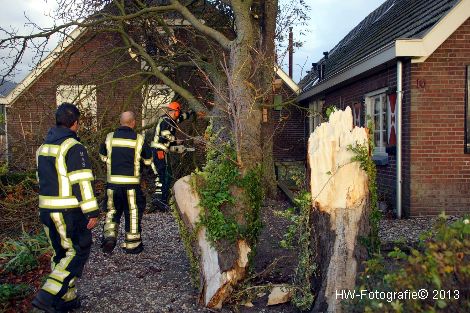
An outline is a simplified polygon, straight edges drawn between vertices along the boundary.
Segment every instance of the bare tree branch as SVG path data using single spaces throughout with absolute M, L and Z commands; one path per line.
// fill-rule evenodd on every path
M 177 0 L 170 0 L 175 9 L 199 31 L 204 34 L 208 36 L 217 42 L 226 50 L 230 50 L 232 42 L 222 33 L 212 28 L 205 25 L 197 18 L 184 6 Z

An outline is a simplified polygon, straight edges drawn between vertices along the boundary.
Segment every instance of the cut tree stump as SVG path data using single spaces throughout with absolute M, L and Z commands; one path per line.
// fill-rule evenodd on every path
M 345 111 L 335 111 L 330 117 L 329 121 L 318 126 L 310 137 L 308 147 L 308 158 L 311 171 L 311 190 L 313 203 L 312 222 L 312 243 L 315 249 L 318 269 L 317 275 L 313 282 L 316 296 L 313 312 L 341 312 L 341 298 L 336 296 L 342 290 L 354 290 L 358 267 L 366 256 L 366 250 L 358 241 L 359 237 L 369 235 L 369 194 L 367 173 L 360 168 L 359 162 L 351 162 L 354 153 L 348 150 L 348 145 L 368 144 L 368 136 L 365 128 L 353 127 L 352 110 L 348 107 Z
M 246 241 L 240 240 L 234 243 L 224 242 L 217 245 L 218 250 L 207 240 L 205 227 L 199 227 L 195 241 L 192 246 L 193 252 L 197 257 L 199 262 L 199 269 L 201 284 L 200 302 L 208 308 L 213 308 L 217 309 L 221 308 L 224 301 L 230 294 L 234 285 L 235 285 L 245 277 L 248 264 L 248 255 L 251 250 Z M 192 189 L 189 182 L 191 176 L 185 176 L 177 181 L 174 186 L 174 191 L 177 210 L 187 229 L 190 233 L 194 233 L 201 211 L 199 205 L 199 197 Z

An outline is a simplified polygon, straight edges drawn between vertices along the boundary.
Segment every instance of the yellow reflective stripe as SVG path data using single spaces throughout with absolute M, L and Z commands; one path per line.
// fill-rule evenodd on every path
M 107 180 L 109 183 L 120 184 L 136 184 L 140 183 L 140 178 L 138 177 L 127 176 L 113 175 L 108 175 Z
M 127 190 L 129 208 L 130 220 L 130 233 L 134 234 L 138 232 L 138 218 L 135 191 L 134 189 L 129 189 L 131 190 Z
M 77 299 L 77 292 L 76 287 L 70 287 L 67 291 L 62 297 L 62 299 L 66 302 L 68 302 L 74 300 L 76 297 Z
M 85 213 L 85 214 L 95 210 L 98 209 L 98 205 L 96 199 L 94 199 L 84 202 L 83 201 L 80 205 L 82 212 Z
M 39 158 L 39 153 L 41 149 L 42 146 L 40 146 L 36 151 L 36 163 L 38 169 L 39 166 L 39 162 L 38 164 Z M 38 172 L 36 170 L 36 175 L 39 183 L 39 181 Z
M 45 156 L 49 156 L 56 157 L 58 154 L 60 147 L 59 145 L 44 144 L 37 150 L 37 154 L 40 155 Z
M 104 227 L 105 232 L 107 230 L 114 230 L 116 228 L 117 224 L 115 223 L 107 223 Z
M 136 144 L 134 160 L 134 176 L 137 177 L 140 175 L 140 165 L 141 153 L 143 145 L 144 139 L 142 135 L 138 134 L 137 135 Z
M 109 132 L 106 138 L 105 143 L 107 151 L 107 157 L 106 161 L 107 167 L 107 172 L 109 176 L 111 173 L 111 163 L 112 149 L 111 142 L 113 138 L 114 134 L 114 132 L 111 132 L 110 134 Z
M 66 269 L 75 256 L 76 254 L 71 238 L 68 238 L 67 235 L 66 224 L 63 217 L 63 214 L 59 212 L 55 212 L 50 214 L 51 218 L 55 225 L 61 239 L 61 246 L 66 250 L 66 254 L 55 267 L 51 275 L 53 275 L 57 273 L 61 273 L 66 271 Z
M 48 276 L 60 282 L 63 282 L 66 277 L 71 273 L 65 270 L 55 270 Z
M 114 191 L 111 189 L 107 189 L 107 197 L 108 197 L 107 201 L 107 205 L 108 211 L 106 217 L 106 224 L 111 223 L 115 213 L 116 213 L 116 210 L 114 206 L 114 198 L 113 200 Z
M 164 150 L 165 152 L 168 151 L 168 147 L 163 144 L 154 142 L 152 142 L 151 145 L 151 147 Z
M 74 184 L 82 180 L 94 180 L 94 177 L 91 169 L 82 169 L 84 170 L 79 170 L 68 173 L 68 176 L 71 183 Z
M 94 199 L 93 189 L 90 181 L 80 181 L 79 186 L 80 184 L 80 188 L 82 195 L 82 201 L 86 201 Z
M 126 234 L 126 240 L 137 240 L 141 238 L 141 237 L 140 233 L 135 234 L 127 233 Z
M 141 242 L 139 241 L 137 242 L 132 242 L 128 243 L 128 242 L 123 243 L 123 245 L 122 246 L 127 249 L 133 249 L 141 245 Z
M 155 132 L 154 139 L 151 144 L 153 148 L 153 144 L 157 144 L 159 142 L 160 130 L 160 126 L 163 120 L 163 119 L 161 116 L 158 121 L 158 123 L 156 127 Z
M 79 205 L 78 200 L 74 197 L 56 197 L 44 196 L 40 195 L 39 198 L 39 207 L 42 208 L 56 209 L 67 208 L 71 208 L 78 207 Z
M 69 138 L 63 142 L 60 146 L 58 154 L 56 158 L 56 168 L 58 173 L 59 191 L 59 196 L 68 196 L 72 195 L 71 185 L 69 180 L 67 176 L 67 168 L 65 160 L 65 157 L 69 149 L 79 142 L 73 138 Z
M 172 137 L 172 135 L 170 131 L 168 130 L 164 130 L 161 132 L 161 136 L 168 138 Z
M 66 226 L 65 222 L 63 218 L 63 214 L 59 212 L 53 212 L 55 213 L 50 213 L 50 216 L 58 232 L 61 239 L 61 245 L 64 249 L 68 249 L 72 248 L 72 243 L 70 239 L 71 238 L 67 238 L 66 231 Z
M 122 147 L 135 148 L 138 144 L 137 140 L 118 138 L 113 138 L 111 141 L 111 146 L 114 147 Z
M 42 289 L 53 295 L 55 295 L 61 290 L 62 286 L 60 283 L 52 279 L 47 279 L 45 284 L 42 287 Z

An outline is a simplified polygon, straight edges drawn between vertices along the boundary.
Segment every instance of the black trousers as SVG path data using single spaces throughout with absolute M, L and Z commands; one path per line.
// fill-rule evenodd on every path
M 124 249 L 131 250 L 138 248 L 142 244 L 141 235 L 141 221 L 146 203 L 145 197 L 139 185 L 129 187 L 107 186 L 107 206 L 108 210 L 104 227 L 104 238 L 117 238 L 121 217 L 124 212 L 125 222 L 125 240 L 123 246 Z
M 170 186 L 171 182 L 171 174 L 170 169 L 168 165 L 168 154 L 164 152 L 164 158 L 159 160 L 157 153 L 158 150 L 153 148 L 153 158 L 154 166 L 157 172 L 157 176 L 155 180 L 155 198 L 163 204 L 166 205 L 168 204 Z
M 75 282 L 77 277 L 81 277 L 84 267 L 88 259 L 92 242 L 92 238 L 91 231 L 87 229 L 88 220 L 79 208 L 65 210 L 53 211 L 46 209 L 40 209 L 40 219 L 54 251 L 51 261 L 51 267 L 52 271 L 47 278 L 38 295 L 42 300 L 54 305 L 74 300 L 77 296 L 76 293 Z

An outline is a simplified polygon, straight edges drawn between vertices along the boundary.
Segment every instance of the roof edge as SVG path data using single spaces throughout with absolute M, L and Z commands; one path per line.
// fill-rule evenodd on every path
M 302 101 L 336 85 L 372 69 L 385 63 L 395 58 L 395 45 L 393 42 L 392 44 L 384 47 L 372 53 L 353 64 L 331 75 L 328 79 L 302 94 L 297 97 L 297 101 Z
M 274 70 L 277 75 L 281 78 L 294 93 L 298 95 L 300 94 L 301 90 L 298 84 L 294 82 L 294 80 L 283 70 L 276 64 L 274 66 Z
M 396 57 L 413 57 L 412 62 L 415 63 L 423 63 L 427 58 L 433 54 L 435 50 L 457 30 L 470 16 L 470 0 L 462 0 L 453 7 L 422 39 L 396 39 Z
M 378 50 L 349 66 L 333 74 L 324 81 L 297 97 L 297 101 L 302 101 L 338 84 L 363 73 L 373 68 L 398 57 L 409 57 L 413 63 L 419 63 L 423 62 L 448 38 L 470 17 L 470 0 L 461 0 L 421 39 L 396 39 L 393 43 Z
M 74 41 L 78 38 L 84 33 L 86 29 L 82 27 L 77 27 L 60 43 L 56 47 L 53 51 L 50 52 L 46 58 L 42 61 L 12 90 L 6 98 L 6 104 L 10 105 L 17 100 L 20 95 L 27 89 L 45 72 L 60 58 L 61 54 L 69 48 Z

